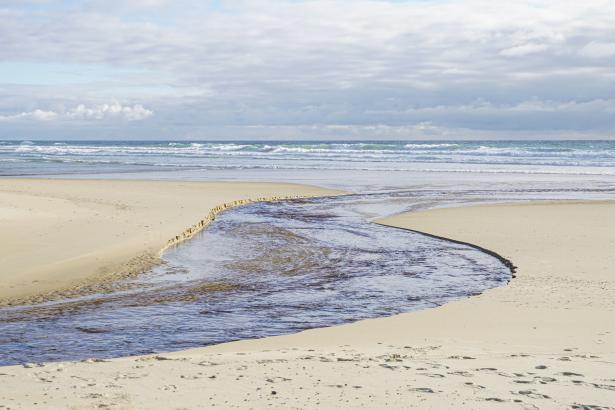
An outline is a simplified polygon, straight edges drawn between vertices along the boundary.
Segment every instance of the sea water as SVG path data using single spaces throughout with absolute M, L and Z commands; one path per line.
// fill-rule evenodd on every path
M 421 141 L 305 142 L 276 141 L 262 142 L 232 142 L 162 141 L 146 142 L 124 141 L 0 141 L 0 175 L 88 175 L 115 174 L 120 176 L 192 179 L 250 179 L 269 180 L 290 179 L 298 181 L 336 181 L 352 187 L 351 176 L 358 176 L 376 186 L 407 186 L 416 182 L 417 176 L 424 180 L 459 179 L 458 174 L 490 176 L 501 181 L 500 174 L 515 175 L 522 181 L 524 175 L 539 180 L 551 179 L 563 176 L 573 179 L 612 180 L 615 175 L 615 141 Z

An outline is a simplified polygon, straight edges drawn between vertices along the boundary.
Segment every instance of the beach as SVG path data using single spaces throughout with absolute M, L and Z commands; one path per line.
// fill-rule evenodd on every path
M 31 303 L 101 289 L 104 283 L 129 275 L 139 273 L 156 264 L 160 253 L 165 247 L 189 237 L 210 221 L 213 212 L 261 198 L 268 199 L 333 194 L 337 191 L 291 184 L 136 181 L 90 181 L 35 179 L 1 179 L 0 185 L 0 262 L 2 266 L 0 289 L 0 304 Z
M 110 1 L 0 1 L 0 244 L 0 410 L 63 409 L 395 409 L 615 410 L 615 2 L 378 0 Z
M 615 308 L 614 245 L 615 203 L 606 201 L 554 201 L 435 209 L 398 215 L 377 221 L 394 229 L 407 228 L 480 246 L 508 259 L 518 268 L 510 284 L 432 309 L 264 339 L 246 340 L 179 352 L 127 358 L 5 367 L 0 369 L 0 405 L 11 408 L 195 408 L 212 406 L 224 408 L 411 408 L 587 408 L 591 405 L 607 408 L 615 402 L 615 323 L 612 319 Z M 172 238 L 221 203 L 254 196 L 313 195 L 335 193 L 296 185 L 132 182 L 83 182 L 2 180 L 3 205 L 22 198 L 32 198 L 32 206 L 4 212 L 3 225 L 35 237 L 42 227 L 48 227 L 46 238 L 60 251 L 82 253 L 79 234 L 90 225 L 104 239 L 133 228 L 142 234 L 125 242 L 140 244 L 127 248 L 114 263 L 126 262 L 141 252 L 157 253 Z M 132 215 L 101 220 L 86 219 L 67 226 L 63 237 L 43 212 L 50 204 L 69 215 L 79 210 L 92 219 L 106 207 L 121 215 L 122 205 L 135 207 Z M 42 264 L 31 268 L 41 282 L 58 274 Z M 72 276 L 80 283 L 96 275 L 101 266 L 118 266 L 106 263 L 84 275 Z M 162 215 L 173 209 L 181 215 L 176 218 Z M 92 249 L 104 249 L 103 242 L 91 243 Z M 138 226 L 160 222 L 149 231 Z M 11 242 L 2 228 L 3 244 Z M 72 183 L 80 189 L 66 191 Z M 24 241 L 18 249 L 30 249 Z

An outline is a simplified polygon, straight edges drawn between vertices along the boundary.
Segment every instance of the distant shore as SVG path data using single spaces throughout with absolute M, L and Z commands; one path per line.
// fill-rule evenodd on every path
M 296 184 L 135 181 L 20 179 L 0 178 L 0 304 L 31 303 L 84 291 L 94 291 L 105 282 L 148 269 L 157 262 L 161 249 L 191 236 L 206 225 L 217 213 L 225 208 L 254 200 L 331 194 L 335 191 Z
M 0 403 L 30 408 L 37 402 L 39 408 L 105 407 L 128 408 L 222 407 L 255 408 L 270 406 L 274 408 L 494 408 L 583 408 L 590 405 L 606 407 L 615 402 L 615 252 L 615 201 L 583 201 L 490 205 L 440 209 L 397 215 L 377 222 L 416 230 L 481 246 L 510 260 L 518 267 L 516 277 L 508 285 L 432 309 L 259 340 L 247 340 L 173 353 L 121 359 L 6 367 L 0 370 Z

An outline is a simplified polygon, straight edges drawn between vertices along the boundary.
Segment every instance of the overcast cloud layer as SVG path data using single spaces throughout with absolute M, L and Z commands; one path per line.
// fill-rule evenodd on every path
M 612 0 L 499 2 L 479 0 L 451 1 L 314 0 L 310 1 L 252 0 L 216 1 L 161 0 L 49 1 L 0 1 L 0 138 L 276 138 L 368 138 L 389 139 L 412 138 L 611 138 L 615 136 L 615 4 Z

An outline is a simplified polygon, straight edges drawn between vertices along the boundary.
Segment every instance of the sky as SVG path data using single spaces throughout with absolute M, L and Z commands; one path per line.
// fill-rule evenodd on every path
M 496 139 L 615 138 L 615 2 L 611 0 L 558 1 L 414 0 L 293 0 L 84 0 L 0 0 L 0 139 L 391 139 Z

